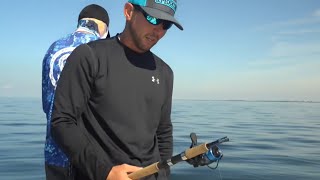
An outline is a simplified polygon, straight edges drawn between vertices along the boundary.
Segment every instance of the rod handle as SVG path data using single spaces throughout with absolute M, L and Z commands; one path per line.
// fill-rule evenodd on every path
M 206 145 L 207 144 L 202 144 L 197 146 L 196 146 L 186 150 L 185 153 L 186 158 L 189 159 L 190 159 L 197 156 L 201 154 L 203 154 L 209 150 Z
M 154 163 L 148 166 L 143 168 L 143 169 L 136 171 L 128 175 L 128 177 L 134 180 L 137 180 L 141 178 L 155 173 L 159 171 L 158 164 L 158 162 L 157 162 L 155 163 Z
M 128 175 L 128 177 L 134 180 L 140 179 L 141 178 L 155 173 L 159 171 L 158 164 L 160 163 L 158 162 L 155 163 L 150 165 L 140 170 L 134 172 Z M 203 144 L 196 146 L 186 150 L 185 153 L 185 157 L 188 159 L 190 159 L 204 153 L 208 151 L 206 144 Z

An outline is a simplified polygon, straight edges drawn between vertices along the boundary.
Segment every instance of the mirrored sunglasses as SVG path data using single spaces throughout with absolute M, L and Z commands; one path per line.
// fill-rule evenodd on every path
M 141 7 L 137 5 L 133 5 L 135 9 L 139 11 L 143 14 L 145 18 L 150 24 L 154 25 L 158 25 L 162 23 L 163 24 L 163 28 L 164 30 L 168 30 L 172 25 L 173 23 L 169 21 L 157 18 L 154 17 L 146 13 Z

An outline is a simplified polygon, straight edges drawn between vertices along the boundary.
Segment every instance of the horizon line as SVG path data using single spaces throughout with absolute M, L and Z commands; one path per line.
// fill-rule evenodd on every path
M 173 98 L 173 100 L 179 100 L 196 101 L 224 101 L 241 102 L 292 102 L 309 103 L 320 103 L 320 101 L 306 100 L 264 100 L 258 99 L 254 100 L 238 99 L 197 99 L 189 98 L 191 99 L 185 98 Z M 0 96 L 0 98 L 25 98 L 40 99 L 41 101 L 41 97 L 29 96 Z
M 181 98 L 177 98 L 173 100 L 180 100 L 197 101 L 226 101 L 243 102 L 295 102 L 312 103 L 320 103 L 320 101 L 306 100 L 253 100 L 237 99 L 206 99 L 208 100 L 204 99 L 187 99 Z

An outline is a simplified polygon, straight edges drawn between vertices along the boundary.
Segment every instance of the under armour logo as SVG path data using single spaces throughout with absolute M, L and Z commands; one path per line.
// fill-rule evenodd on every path
M 160 80 L 158 78 L 156 79 L 153 75 L 152 78 L 152 82 L 156 83 L 155 82 L 158 84 L 160 84 Z

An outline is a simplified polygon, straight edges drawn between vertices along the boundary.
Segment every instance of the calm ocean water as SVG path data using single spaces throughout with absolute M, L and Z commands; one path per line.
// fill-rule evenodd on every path
M 221 137 L 228 136 L 231 141 L 220 145 L 224 155 L 217 170 L 212 170 L 206 167 L 194 168 L 186 163 L 182 162 L 172 167 L 172 180 L 205 180 L 220 179 L 229 180 L 240 179 L 249 180 L 253 179 L 270 180 L 289 180 L 301 179 L 316 180 L 320 179 L 320 103 L 290 102 L 257 102 L 235 101 L 204 101 L 174 100 L 172 116 L 174 128 L 174 153 L 178 154 L 190 146 L 189 133 L 194 132 L 198 134 L 198 143 L 211 142 Z M 0 98 L 0 180 L 45 180 L 43 162 L 43 149 L 45 136 L 46 122 L 42 109 L 40 99 L 18 98 Z

